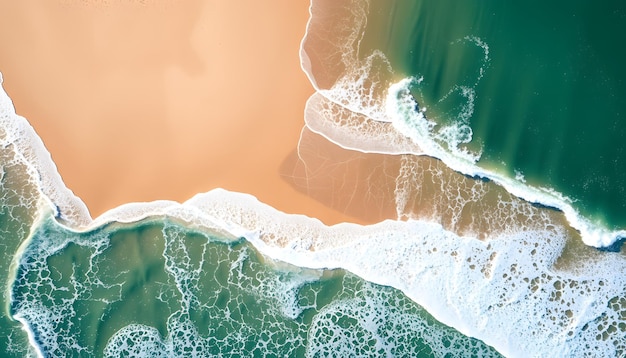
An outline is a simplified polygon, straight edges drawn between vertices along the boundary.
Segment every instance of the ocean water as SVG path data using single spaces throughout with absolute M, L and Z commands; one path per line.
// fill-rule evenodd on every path
M 301 48 L 302 67 L 317 91 L 307 102 L 296 160 L 285 178 L 297 189 L 334 208 L 377 223 L 365 226 L 345 223 L 329 227 L 314 218 L 283 213 L 256 200 L 252 195 L 218 189 L 198 194 L 186 202 L 128 203 L 92 220 L 84 204 L 63 183 L 45 147 L 25 119 L 17 115 L 7 94 L 0 92 L 0 230 L 2 234 L 0 270 L 6 278 L 0 329 L 0 347 L 3 356 L 426 356 L 446 357 L 463 356 L 626 356 L 626 260 L 619 244 L 624 232 L 624 125 L 620 122 L 624 88 L 624 6 L 615 1 L 592 5 L 580 1 L 560 4 L 446 1 L 312 0 L 310 21 Z
M 426 117 L 434 123 L 430 134 L 446 152 L 468 151 L 481 168 L 534 187 L 555 190 L 588 224 L 619 232 L 626 227 L 626 167 L 625 84 L 626 70 L 622 65 L 626 59 L 626 50 L 616 44 L 626 41 L 626 8 L 622 3 L 611 1 L 596 4 L 580 1 L 546 4 L 534 1 L 513 4 L 491 1 L 476 4 L 451 1 L 428 2 L 396 1 L 392 5 L 384 1 L 371 1 L 369 12 L 385 16 L 369 16 L 359 52 L 365 54 L 374 50 L 382 51 L 397 76 L 419 78 L 409 88 L 418 103 L 427 108 Z M 462 15 L 450 17 L 450 10 Z M 533 201 L 542 202 L 541 198 L 532 197 Z M 508 186 L 522 186 L 511 182 Z
M 626 40 L 626 8 L 622 3 L 613 1 L 596 4 L 580 1 L 543 3 L 538 1 L 511 3 L 492 1 L 476 4 L 441 1 L 434 5 L 417 2 L 399 2 L 386 20 L 372 25 L 372 33 L 384 28 L 391 35 L 384 40 L 392 67 L 402 74 L 423 77 L 423 82 L 411 89 L 418 101 L 428 106 L 430 119 L 442 126 L 460 122 L 471 127 L 471 141 L 466 144 L 462 136 L 460 142 L 474 153 L 481 153 L 478 165 L 510 177 L 523 176 L 528 185 L 551 188 L 574 201 L 573 206 L 593 223 L 615 231 L 626 227 L 626 154 L 625 102 L 623 95 L 626 91 L 626 70 L 622 65 L 626 59 L 626 51 L 619 44 Z M 451 8 L 463 15 L 447 21 Z M 374 8 L 388 8 L 387 4 L 379 1 L 371 3 Z M 463 118 L 462 112 L 468 112 L 468 118 Z M 403 38 L 393 33 L 405 33 Z
M 262 256 L 245 240 L 231 237 L 215 237 L 162 218 L 148 219 L 132 224 L 110 224 L 85 233 L 77 233 L 59 225 L 51 216 L 40 225 L 23 253 L 12 290 L 11 315 L 31 324 L 33 337 L 42 351 L 54 356 L 237 356 L 390 356 L 452 356 L 468 353 L 475 356 L 498 356 L 492 348 L 439 323 L 398 290 L 370 283 L 342 270 L 312 270 L 275 262 Z

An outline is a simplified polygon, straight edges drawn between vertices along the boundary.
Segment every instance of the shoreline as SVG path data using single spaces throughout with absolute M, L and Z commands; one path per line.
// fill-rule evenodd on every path
M 300 66 L 299 49 L 309 16 L 308 3 L 236 4 L 212 4 L 201 1 L 156 3 L 140 6 L 128 3 L 73 5 L 57 1 L 40 6 L 19 3 L 3 5 L 0 26 L 13 31 L 0 31 L 0 44 L 5 50 L 0 56 L 0 69 L 4 76 L 4 86 L 15 106 L 17 114 L 27 118 L 50 153 L 66 186 L 86 204 L 94 218 L 124 203 L 169 200 L 183 203 L 197 194 L 219 188 L 252 194 L 260 200 L 282 211 L 315 217 L 329 225 L 341 222 L 363 222 L 333 209 L 295 189 L 281 176 L 280 167 L 296 148 L 303 125 L 305 102 L 315 91 Z

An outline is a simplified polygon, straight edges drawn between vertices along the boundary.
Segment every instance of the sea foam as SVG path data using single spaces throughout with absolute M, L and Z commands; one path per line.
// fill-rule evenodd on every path
M 577 356 L 586 355 L 619 356 L 625 353 L 623 318 L 626 313 L 624 278 L 613 274 L 626 270 L 624 258 L 616 253 L 594 253 L 585 260 L 564 266 L 558 265 L 568 244 L 567 234 L 559 225 L 546 225 L 543 229 L 515 227 L 482 240 L 447 230 L 436 222 L 408 218 L 404 221 L 391 220 L 368 226 L 345 223 L 329 227 L 314 218 L 285 214 L 257 201 L 253 196 L 217 190 L 198 195 L 183 204 L 168 201 L 130 204 L 111 210 L 92 222 L 83 203 L 64 186 L 47 151 L 26 120 L 16 115 L 8 96 L 3 91 L 0 97 L 3 146 L 15 146 L 42 194 L 42 212 L 53 212 L 57 219 L 77 231 L 94 230 L 109 223 L 130 222 L 157 217 L 180 221 L 197 229 L 232 239 L 244 237 L 266 256 L 301 267 L 316 268 L 344 268 L 374 283 L 398 288 L 440 320 L 467 335 L 481 339 L 508 356 Z M 316 66 L 306 44 L 315 35 L 321 1 L 312 1 L 312 16 L 303 45 L 302 64 L 318 92 L 309 102 L 307 124 L 313 130 L 350 149 L 393 154 L 424 154 L 440 158 L 449 168 L 468 175 L 488 178 L 504 187 L 510 192 L 529 201 L 561 209 L 588 244 L 599 246 L 610 244 L 617 233 L 596 232 L 574 210 L 567 199 L 549 190 L 529 187 L 476 166 L 473 154 L 459 155 L 450 149 L 462 142 L 442 145 L 433 134 L 434 126 L 409 92 L 416 79 L 391 80 L 393 72 L 379 52 L 361 59 L 342 50 L 358 48 L 359 34 L 366 22 L 367 1 L 355 1 L 348 5 L 335 4 L 358 21 L 359 27 L 336 17 L 335 25 L 348 35 L 348 41 L 329 57 L 343 59 L 336 76 L 324 72 L 318 77 L 311 74 Z M 128 326 L 112 339 L 109 346 L 124 349 L 125 339 L 135 337 L 160 351 L 169 345 L 150 328 L 142 325 Z M 372 90 L 362 88 L 370 82 L 378 85 Z M 362 131 L 367 131 L 367 140 L 358 137 Z M 384 76 L 377 76 L 374 70 L 386 71 Z M 34 315 L 44 321 L 56 318 Z M 323 118 L 334 118 L 335 122 L 326 122 Z M 462 131 L 460 138 L 472 134 Z M 182 321 L 180 331 L 187 329 Z M 367 123 L 376 118 L 378 123 Z
M 13 103 L 3 88 L 0 92 L 0 144 L 5 148 L 9 146 L 15 147 L 16 156 L 14 160 L 27 168 L 30 179 L 36 182 L 35 187 L 39 188 L 42 194 L 40 198 L 50 204 L 54 203 L 55 209 L 60 219 L 67 221 L 69 224 L 79 226 L 88 224 L 91 220 L 88 210 L 85 204 L 68 189 L 63 182 L 51 157 L 40 138 L 26 119 L 16 114 Z M 3 78 L 0 72 L 0 87 L 2 84 Z
M 264 255 L 302 267 L 319 268 L 344 268 L 372 282 L 399 288 L 413 300 L 427 308 L 436 318 L 468 335 L 482 339 L 507 355 L 574 355 L 593 351 L 614 355 L 625 350 L 619 328 L 620 316 L 625 309 L 618 298 L 624 296 L 622 279 L 609 274 L 625 269 L 623 260 L 617 254 L 605 254 L 586 264 L 582 274 L 556 270 L 554 264 L 565 244 L 565 236 L 557 230 L 521 232 L 503 237 L 492 238 L 487 242 L 460 236 L 445 230 L 438 224 L 420 221 L 385 221 L 375 225 L 363 226 L 348 223 L 327 227 L 317 220 L 306 216 L 285 214 L 259 202 L 250 195 L 216 190 L 196 196 L 183 204 L 165 201 L 143 204 L 130 204 L 112 210 L 82 229 L 93 230 L 107 223 L 135 221 L 150 217 L 164 217 L 181 221 L 203 230 L 216 230 L 219 234 L 230 233 L 230 238 L 245 237 Z M 146 338 L 152 335 L 149 329 L 139 327 Z M 140 333 L 132 327 L 127 327 L 132 336 Z M 50 212 L 55 210 L 54 200 L 50 200 Z M 47 316 L 36 315 L 44 324 Z M 615 277 L 609 281 L 603 277 Z M 157 345 L 158 341 L 147 339 Z
M 473 139 L 469 122 L 474 110 L 475 89 L 490 64 L 489 45 L 479 38 L 470 35 L 456 41 L 479 47 L 483 52 L 483 58 L 474 84 L 454 86 L 441 100 L 456 92 L 467 100 L 452 124 L 440 125 L 427 117 L 425 105 L 417 102 L 413 93 L 424 79 L 420 77 L 397 78 L 385 54 L 376 49 L 369 53 L 362 53 L 360 46 L 367 23 L 369 0 L 355 0 L 349 6 L 358 10 L 346 11 L 347 5 L 331 4 L 327 1 L 312 1 L 310 10 L 311 16 L 301 48 L 302 67 L 317 91 L 307 103 L 306 124 L 310 129 L 343 148 L 361 151 L 365 153 L 426 155 L 438 158 L 454 171 L 470 176 L 488 179 L 502 186 L 512 194 L 529 202 L 557 209 L 563 212 L 571 226 L 577 230 L 585 244 L 599 248 L 611 246 L 626 236 L 626 230 L 612 230 L 590 221 L 579 213 L 573 205 L 574 200 L 550 188 L 531 186 L 522 180 L 483 168 L 478 163 L 481 152 L 472 152 L 463 146 Z M 332 10 L 343 16 L 341 31 L 325 40 L 319 40 L 319 33 L 325 31 L 322 25 L 323 14 Z M 320 48 L 331 53 L 341 53 L 339 63 L 321 62 L 313 63 L 310 53 Z M 337 18 L 329 24 L 336 27 Z M 316 81 L 319 76 L 325 81 Z
M 121 308 L 128 295 L 156 290 L 155 295 L 143 298 L 162 303 L 158 316 L 168 323 L 164 333 L 141 321 L 147 318 L 140 315 L 128 319 L 132 323 L 117 327 L 103 349 L 104 355 L 170 356 L 236 354 L 276 354 L 298 355 L 302 352 L 312 356 L 343 352 L 351 354 L 416 356 L 424 347 L 416 341 L 416 336 L 439 354 L 458 356 L 470 351 L 477 356 L 493 356 L 493 351 L 481 343 L 433 323 L 416 312 L 412 302 L 388 288 L 379 287 L 346 274 L 339 289 L 339 297 L 330 304 L 319 304 L 317 296 L 322 288 L 307 286 L 320 280 L 322 271 L 287 268 L 285 263 L 272 261 L 272 251 L 285 245 L 296 252 L 310 252 L 313 248 L 328 253 L 332 242 L 343 243 L 341 236 L 357 230 L 353 238 L 359 239 L 369 229 L 355 225 L 327 227 L 317 220 L 303 216 L 283 214 L 248 195 L 215 190 L 197 196 L 185 203 L 158 202 L 153 205 L 155 217 L 144 217 L 146 207 L 133 213 L 134 204 L 108 214 L 124 213 L 124 218 L 78 231 L 59 225 L 51 215 L 37 227 L 20 259 L 18 274 L 12 291 L 11 308 L 14 317 L 23 323 L 41 355 L 97 354 L 93 346 L 85 343 L 90 333 L 97 342 L 100 330 L 106 332 L 109 315 L 120 315 L 113 307 Z M 130 282 L 137 279 L 136 271 L 146 270 L 142 259 L 150 259 L 150 266 L 163 268 L 167 274 L 167 280 L 142 277 L 139 288 Z M 119 244 L 128 238 L 122 228 L 145 228 L 151 225 L 161 234 L 152 231 L 138 240 L 131 235 L 131 251 Z M 267 255 L 262 265 L 233 233 L 243 233 Z M 230 238 L 198 226 L 219 221 L 232 231 Z M 317 310 L 310 324 L 302 321 L 303 311 Z M 155 249 L 163 251 L 152 257 L 144 252 Z M 143 307 L 152 305 L 140 300 L 131 304 Z M 332 264 L 334 258 L 321 259 L 323 265 Z M 203 320 L 194 321 L 193 314 L 202 313 Z M 137 258 L 132 253 L 136 244 L 140 244 Z M 214 245 L 215 240 L 222 240 L 229 244 Z M 254 305 L 255 309 L 245 310 L 245 304 Z M 305 259 L 307 264 L 317 260 L 313 257 Z M 79 335 L 72 333 L 86 325 Z M 84 311 L 95 302 L 97 307 Z M 345 327 L 345 320 L 355 323 Z M 143 218 L 136 224 L 132 218 Z M 150 268 L 151 276 L 159 275 Z M 259 328 L 249 322 L 259 322 Z M 377 345 L 368 344 L 373 338 Z M 224 332 L 224 326 L 233 328 Z
M 221 222 L 237 233 L 247 233 L 246 238 L 264 255 L 302 267 L 317 268 L 344 268 L 372 282 L 399 288 L 413 300 L 426 308 L 439 320 L 470 336 L 479 338 L 508 356 L 576 356 L 600 352 L 608 356 L 622 354 L 626 348 L 619 325 L 626 308 L 618 298 L 624 297 L 625 280 L 610 273 L 626 269 L 626 264 L 619 254 L 603 254 L 581 265 L 580 270 L 561 270 L 554 267 L 566 244 L 566 235 L 555 228 L 538 231 L 525 231 L 492 238 L 487 242 L 456 235 L 433 223 L 410 220 L 406 222 L 386 221 L 368 227 L 345 223 L 328 227 L 317 220 L 303 216 L 285 214 L 257 201 L 253 196 L 218 190 L 196 196 L 183 204 L 171 204 L 169 212 L 188 211 L 198 215 L 196 222 Z
M 566 244 L 566 235 L 555 228 L 538 231 L 524 231 L 491 238 L 488 242 L 460 236 L 445 230 L 438 224 L 421 221 L 387 221 L 368 226 L 345 223 L 329 227 L 315 219 L 300 215 L 288 215 L 261 203 L 252 196 L 217 189 L 197 196 L 182 204 L 160 202 L 154 215 L 163 215 L 170 220 L 182 220 L 193 228 L 194 222 L 204 227 L 208 223 L 221 223 L 233 238 L 242 233 L 265 256 L 301 267 L 317 269 L 344 268 L 371 282 L 398 288 L 414 301 L 427 308 L 437 319 L 469 336 L 476 337 L 493 346 L 507 356 L 578 356 L 592 354 L 611 356 L 623 354 L 626 350 L 620 323 L 626 308 L 623 302 L 625 281 L 612 273 L 626 269 L 626 264 L 619 254 L 601 254 L 583 263 L 576 269 L 559 270 L 557 262 Z M 123 331 L 118 332 L 120 342 L 127 341 L 122 337 L 141 336 L 156 344 L 170 344 L 149 339 L 150 327 L 129 327 L 127 336 Z M 125 217 L 115 221 L 127 221 L 146 216 L 143 209 L 132 214 L 132 210 L 125 210 Z M 288 300 L 283 302 L 286 315 L 298 315 Z M 194 281 L 187 278 L 179 283 L 181 292 L 190 292 L 187 284 Z M 36 252 L 55 251 L 52 246 L 48 249 L 35 248 Z M 36 315 L 41 322 L 48 322 L 47 316 Z M 90 241 L 83 245 L 93 245 L 101 241 Z M 190 267 L 189 274 L 196 275 Z M 290 291 L 287 287 L 279 292 Z

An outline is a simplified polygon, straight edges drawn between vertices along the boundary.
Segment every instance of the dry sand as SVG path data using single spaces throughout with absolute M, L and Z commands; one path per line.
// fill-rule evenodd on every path
M 5 87 L 19 114 L 28 119 L 46 144 L 67 186 L 85 201 L 94 217 L 122 203 L 163 199 L 183 201 L 198 193 L 218 187 L 251 194 L 282 211 L 318 217 L 327 223 L 362 220 L 351 218 L 294 189 L 280 174 L 281 165 L 295 150 L 303 123 L 304 104 L 314 90 L 299 66 L 298 50 L 308 17 L 308 2 L 303 0 L 227 1 L 154 0 L 82 1 L 0 1 L 0 71 L 4 74 Z

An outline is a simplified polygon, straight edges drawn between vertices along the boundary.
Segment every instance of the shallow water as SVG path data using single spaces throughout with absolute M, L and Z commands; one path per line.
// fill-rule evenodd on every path
M 377 356 L 444 356 L 449 355 L 498 356 L 493 349 L 440 324 L 398 290 L 372 284 L 342 270 L 309 270 L 275 262 L 260 255 L 246 241 L 212 237 L 166 220 L 150 220 L 133 224 L 106 226 L 87 233 L 74 233 L 49 218 L 43 222 L 24 251 L 12 291 L 11 314 L 30 323 L 34 339 L 43 351 L 54 356 L 118 356 L 122 355 L 171 356 L 197 355 L 204 356 L 343 356 L 354 355 Z

